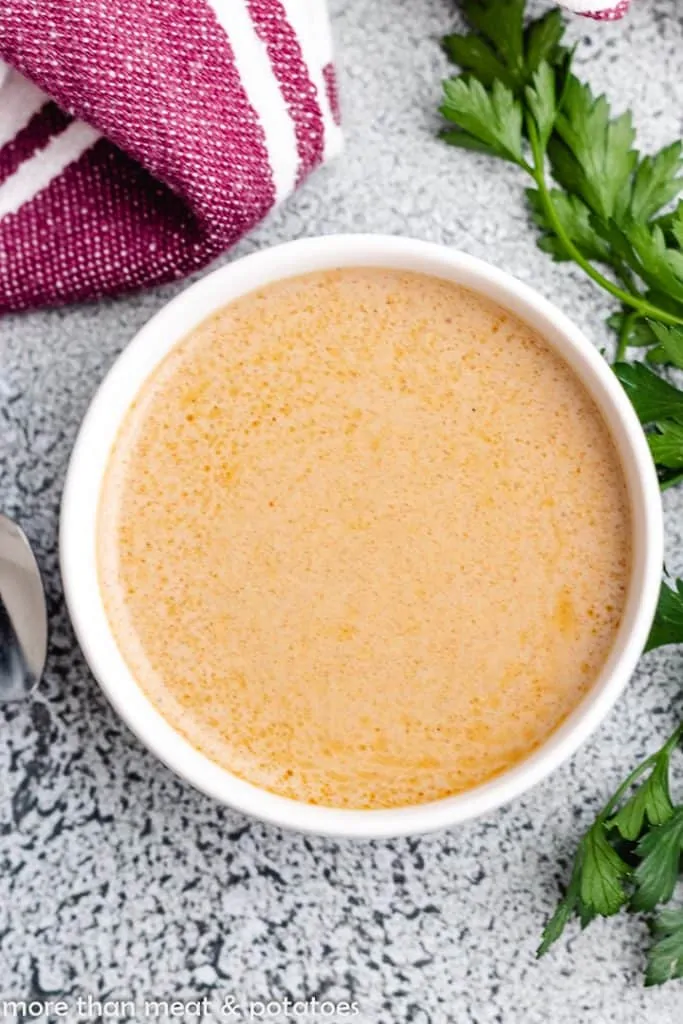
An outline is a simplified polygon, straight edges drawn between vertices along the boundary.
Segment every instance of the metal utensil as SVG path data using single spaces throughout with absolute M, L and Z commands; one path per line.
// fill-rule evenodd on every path
M 22 529 L 10 519 L 0 514 L 0 703 L 19 700 L 29 695 L 42 676 L 47 652 L 47 613 L 42 579 L 34 554 Z

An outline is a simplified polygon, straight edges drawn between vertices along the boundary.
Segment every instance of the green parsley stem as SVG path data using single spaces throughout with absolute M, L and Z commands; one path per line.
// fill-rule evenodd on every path
M 619 332 L 618 341 L 614 361 L 618 362 L 622 361 L 625 357 L 628 344 L 628 339 L 632 326 L 639 316 L 639 312 L 633 311 L 623 318 L 622 326 Z
M 556 212 L 553 201 L 548 189 L 545 176 L 545 154 L 533 116 L 527 115 L 528 136 L 534 160 L 532 175 L 537 186 L 549 222 L 568 254 L 584 271 L 593 281 L 623 304 L 639 312 L 642 316 L 649 317 L 674 326 L 683 324 L 683 319 L 653 305 L 639 296 L 627 292 L 608 279 L 587 260 L 568 236 Z

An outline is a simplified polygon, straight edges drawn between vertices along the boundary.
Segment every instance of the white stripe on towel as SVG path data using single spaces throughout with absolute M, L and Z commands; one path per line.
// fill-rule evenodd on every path
M 335 122 L 329 102 L 322 68 L 333 61 L 333 51 L 331 31 L 327 6 L 318 0 L 282 0 L 287 19 L 292 27 L 300 43 L 303 59 L 307 66 L 310 78 L 316 89 L 324 127 L 324 160 L 330 159 L 341 151 L 343 144 L 342 130 Z
M 6 65 L 0 64 L 0 148 L 12 141 L 31 119 L 49 100 L 48 96 L 32 83 Z
M 24 205 L 49 186 L 68 166 L 74 162 L 101 137 L 97 131 L 81 121 L 74 121 L 63 132 L 51 138 L 47 145 L 21 164 L 16 171 L 0 185 L 0 218 L 15 213 Z
M 299 161 L 295 128 L 272 67 L 265 45 L 258 36 L 248 11 L 246 0 L 209 0 L 210 5 L 228 38 L 233 52 L 235 65 L 246 93 L 263 129 L 275 191 L 276 203 L 288 196 L 295 189 Z

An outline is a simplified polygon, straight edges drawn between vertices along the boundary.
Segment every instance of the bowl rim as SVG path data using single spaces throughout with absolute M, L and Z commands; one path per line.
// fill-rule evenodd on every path
M 165 304 L 134 336 L 109 370 L 96 392 L 81 425 L 68 466 L 60 514 L 60 563 L 66 602 L 79 644 L 93 673 L 110 703 L 141 742 L 178 775 L 221 803 L 274 824 L 306 832 L 332 836 L 374 838 L 424 833 L 464 822 L 493 810 L 526 792 L 569 758 L 601 723 L 628 682 L 645 645 L 659 595 L 663 557 L 663 528 L 660 490 L 646 439 L 633 407 L 608 364 L 571 320 L 533 288 L 485 261 L 446 246 L 399 236 L 349 234 L 305 238 L 264 249 L 224 265 L 191 285 Z M 117 647 L 107 621 L 99 589 L 95 545 L 98 500 L 112 443 L 127 409 L 152 371 L 169 350 L 216 309 L 266 283 L 313 271 L 347 266 L 372 266 L 412 270 L 455 281 L 492 298 L 540 332 L 574 370 L 597 403 L 614 439 L 627 483 L 632 513 L 632 571 L 624 614 L 612 650 L 590 691 L 556 730 L 523 761 L 473 789 L 428 803 L 394 809 L 352 810 L 313 805 L 283 797 L 240 779 L 199 752 L 164 719 L 138 686 Z

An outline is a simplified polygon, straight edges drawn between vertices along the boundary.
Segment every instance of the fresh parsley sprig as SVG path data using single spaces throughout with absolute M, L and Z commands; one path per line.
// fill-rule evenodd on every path
M 677 579 L 672 587 L 665 581 L 663 581 L 655 617 L 645 651 L 672 644 L 683 644 L 683 580 Z
M 597 916 L 611 916 L 623 908 L 651 914 L 660 909 L 651 922 L 655 940 L 647 955 L 646 985 L 652 985 L 683 977 L 683 910 L 661 909 L 673 896 L 680 873 L 683 854 L 683 804 L 675 805 L 672 798 L 670 777 L 673 755 L 683 744 L 683 723 L 681 721 L 664 745 L 635 768 L 617 789 L 579 842 L 568 887 L 543 932 L 537 955 L 542 957 L 560 936 L 573 916 L 578 916 L 583 929 Z M 663 581 L 655 618 L 646 647 L 647 651 L 666 645 L 683 643 L 683 580 L 679 579 L 672 586 Z
M 672 755 L 683 739 L 683 722 L 661 748 L 644 760 L 621 784 L 580 841 L 575 857 L 570 881 L 565 894 L 545 927 L 537 955 L 542 957 L 561 935 L 571 918 L 577 914 L 583 928 L 596 916 L 611 916 L 624 907 L 649 913 L 671 899 L 679 874 L 679 865 L 683 849 L 683 806 L 674 806 L 670 789 L 670 772 Z M 662 911 L 654 922 L 655 932 L 665 931 L 649 951 L 646 983 L 652 984 L 683 977 L 683 922 L 671 911 Z M 670 955 L 666 964 L 662 951 L 662 943 Z
M 683 367 L 683 201 L 669 209 L 683 190 L 683 144 L 677 141 L 651 156 L 641 156 L 635 147 L 635 136 L 630 111 L 613 118 L 607 98 L 598 96 L 572 73 L 572 53 L 563 43 L 564 24 L 558 10 L 524 25 L 524 0 L 465 0 L 464 11 L 472 31 L 466 34 L 451 33 L 442 40 L 445 52 L 463 72 L 444 81 L 441 112 L 448 124 L 440 134 L 447 143 L 509 161 L 524 171 L 534 184 L 526 193 L 533 220 L 541 233 L 538 245 L 556 261 L 573 261 L 620 305 L 607 322 L 617 332 L 615 367 L 651 435 L 651 447 L 663 488 L 683 480 L 683 391 L 663 380 L 651 367 Z M 624 363 L 630 348 L 643 349 L 649 366 L 636 369 Z M 669 396 L 663 412 L 652 415 L 650 399 L 657 388 Z
M 653 922 L 652 929 L 655 940 L 650 950 L 646 975 L 646 984 L 651 985 L 660 984 L 674 978 L 680 978 L 683 974 L 683 908 L 663 910 Z
M 644 158 L 636 149 L 631 113 L 613 117 L 607 98 L 596 95 L 572 73 L 572 52 L 563 43 L 564 23 L 557 10 L 524 25 L 524 0 L 463 0 L 470 33 L 447 35 L 442 42 L 446 53 L 463 73 L 444 81 L 441 113 L 448 124 L 440 134 L 446 143 L 512 162 L 532 180 L 526 194 L 533 222 L 540 231 L 539 247 L 557 261 L 572 261 L 619 304 L 607 323 L 616 333 L 614 369 L 647 432 L 662 489 L 683 481 L 683 391 L 660 375 L 660 367 L 683 368 L 683 200 L 674 205 L 683 190 L 683 143 L 676 142 Z M 683 742 L 683 721 L 659 750 L 645 759 L 617 789 L 579 842 L 566 892 L 544 930 L 538 956 L 545 954 L 575 915 L 584 928 L 597 916 L 610 916 L 625 908 L 649 915 L 654 939 L 647 958 L 646 985 L 683 977 L 683 909 L 663 909 L 674 894 L 683 855 L 683 805 L 673 802 L 670 779 L 674 754 Z M 647 649 L 683 641 L 683 579 L 673 586 L 664 582 Z M 627 360 L 631 349 L 646 359 Z

